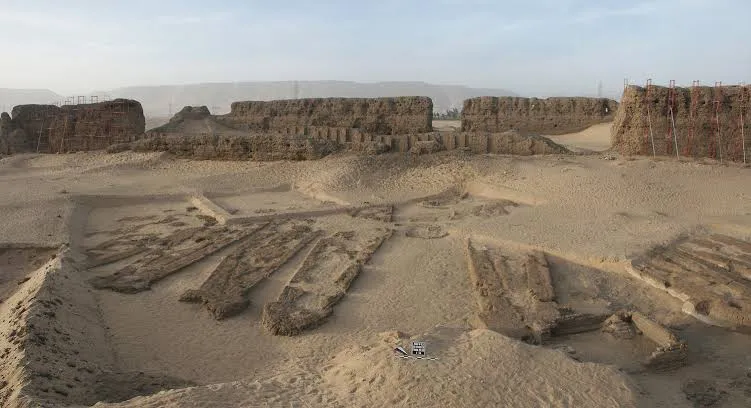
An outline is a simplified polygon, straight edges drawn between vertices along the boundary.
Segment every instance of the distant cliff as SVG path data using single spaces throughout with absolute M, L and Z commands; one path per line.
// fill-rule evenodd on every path
M 0 88 L 0 113 L 5 112 L 10 113 L 13 107 L 17 105 L 36 104 L 48 104 L 60 101 L 63 97 L 50 90 L 44 89 L 14 89 Z

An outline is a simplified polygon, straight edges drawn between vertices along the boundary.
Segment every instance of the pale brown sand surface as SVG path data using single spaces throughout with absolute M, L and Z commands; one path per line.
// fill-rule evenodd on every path
M 461 130 L 461 120 L 433 120 L 433 129 L 437 131 L 454 131 Z
M 564 135 L 546 136 L 555 142 L 564 146 L 570 150 L 576 152 L 600 152 L 610 149 L 611 142 L 610 135 L 612 123 L 605 123 L 592 126 L 580 132 Z
M 457 406 L 665 406 L 690 407 L 697 394 L 728 406 L 746 407 L 751 386 L 745 371 L 751 366 L 750 336 L 704 325 L 681 313 L 680 302 L 625 275 L 625 259 L 681 235 L 713 230 L 751 240 L 751 170 L 743 167 L 638 158 L 607 160 L 594 156 L 511 157 L 446 153 L 416 158 L 393 155 L 366 157 L 339 155 L 312 162 L 224 162 L 177 160 L 158 153 L 83 153 L 67 155 L 18 155 L 0 160 L 1 243 L 47 248 L 69 242 L 69 262 L 28 274 L 19 254 L 0 253 L 0 267 L 9 278 L 2 290 L 0 348 L 14 350 L 0 363 L 0 372 L 14 395 L 43 395 L 51 406 L 69 401 L 86 406 L 100 399 L 112 399 L 112 406 L 218 407 L 223 406 Z M 178 301 L 184 291 L 199 287 L 234 246 L 223 249 L 152 284 L 149 290 L 133 294 L 91 289 L 87 279 L 119 270 L 129 259 L 89 269 L 85 253 L 108 239 L 135 232 L 162 237 L 179 229 L 200 226 L 203 221 L 189 199 L 201 193 L 234 216 L 247 217 L 343 208 L 349 205 L 395 203 L 392 222 L 354 218 L 344 213 L 308 217 L 313 227 L 326 232 L 366 230 L 385 225 L 395 232 L 376 252 L 323 324 L 292 337 L 271 336 L 261 323 L 263 304 L 276 300 L 311 249 L 307 247 L 249 292 L 249 307 L 232 318 L 216 321 L 202 305 Z M 583 310 L 611 312 L 623 307 L 635 308 L 679 332 L 692 347 L 688 366 L 667 374 L 647 373 L 634 363 L 649 353 L 641 344 L 612 339 L 598 332 L 560 338 L 545 347 L 527 345 L 488 330 L 472 330 L 468 322 L 476 307 L 467 271 L 466 238 L 489 245 L 544 250 L 549 256 L 558 302 Z M 35 323 L 37 327 L 92 334 L 87 336 L 52 334 L 53 340 L 16 353 L 11 333 L 30 321 L 36 303 L 48 298 L 64 303 L 52 323 Z M 86 363 L 106 371 L 106 385 L 89 392 L 85 381 L 96 381 L 96 373 L 73 380 L 38 377 L 38 367 L 66 367 L 84 347 Z M 397 330 L 427 341 L 436 362 L 393 358 L 390 349 L 409 340 L 380 333 Z M 463 201 L 427 208 L 418 199 L 456 187 L 470 194 Z M 475 210 L 500 199 L 516 203 L 505 214 Z M 149 376 L 151 389 L 125 377 L 140 371 Z M 180 388 L 150 396 L 137 397 L 139 386 L 149 394 L 161 388 Z M 577 361 L 551 345 L 573 347 Z M 25 358 L 40 364 L 23 370 Z M 436 231 L 436 239 L 422 239 Z

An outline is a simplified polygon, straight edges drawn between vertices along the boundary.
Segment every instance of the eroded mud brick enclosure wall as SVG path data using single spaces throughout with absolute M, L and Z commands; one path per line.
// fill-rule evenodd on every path
M 24 132 L 16 126 L 7 112 L 2 112 L 0 115 L 0 155 L 5 155 L 23 152 L 28 150 L 27 140 Z
M 462 122 L 462 131 L 475 132 L 502 132 L 514 129 L 522 134 L 543 134 L 550 135 L 570 133 L 580 131 L 595 124 L 612 121 L 619 104 L 613 100 L 602 98 L 564 97 L 554 97 L 545 99 L 513 97 L 479 97 L 465 100 L 461 116 Z
M 746 139 L 746 154 L 748 159 L 751 152 L 749 145 L 748 107 L 751 94 L 751 86 L 723 86 L 719 87 L 697 86 L 689 88 L 673 87 L 673 114 L 679 156 L 688 157 L 704 157 L 736 161 L 743 161 L 743 146 L 742 133 Z M 631 86 L 624 90 L 620 108 L 614 120 L 611 137 L 613 147 L 624 154 L 645 155 L 653 155 L 649 129 L 650 120 L 655 145 L 654 150 L 657 155 L 675 155 L 675 146 L 670 115 L 671 88 L 652 86 L 648 95 L 647 88 Z M 741 120 L 742 112 L 745 121 L 743 134 Z
M 301 136 L 266 132 L 243 135 L 234 134 L 228 135 L 165 132 L 149 132 L 147 137 L 129 144 L 128 148 L 137 151 L 163 151 L 182 157 L 197 159 L 224 160 L 255 160 L 259 161 L 278 160 L 312 160 L 319 159 L 338 150 L 339 146 L 335 142 Z M 108 151 L 117 152 L 122 150 L 120 145 L 114 145 Z
M 522 135 L 514 131 L 498 133 L 478 132 L 437 132 L 396 135 L 378 135 L 351 128 L 294 127 L 275 132 L 263 132 L 223 134 L 170 132 L 149 131 L 146 137 L 135 142 L 110 146 L 109 152 L 118 152 L 123 150 L 146 151 L 163 151 L 187 158 L 221 160 L 313 160 L 341 150 L 367 154 L 378 154 L 392 152 L 419 154 L 433 153 L 445 150 L 464 150 L 479 154 L 485 153 L 523 155 L 550 154 L 561 154 L 570 153 L 567 149 L 544 137 Z
M 393 97 L 391 98 L 318 98 L 287 100 L 234 102 L 231 106 L 231 111 L 228 115 L 217 116 L 217 120 L 226 125 L 234 128 L 253 131 L 266 131 L 298 126 L 308 126 L 342 128 L 356 128 L 366 132 L 389 135 L 394 134 L 421 133 L 432 131 L 433 103 L 429 97 Z
M 145 132 L 145 119 L 141 105 L 138 101 L 123 99 L 117 99 L 110 101 L 87 104 L 58 106 L 52 105 L 19 105 L 12 109 L 12 124 L 23 131 L 26 139 L 26 145 L 29 150 L 49 153 L 94 150 L 104 149 L 113 144 L 134 141 Z
M 262 102 L 234 102 L 230 113 L 225 115 L 212 115 L 206 106 L 185 107 L 166 124 L 148 131 L 144 138 L 133 143 L 122 143 L 112 146 L 107 150 L 114 152 L 126 150 L 147 151 L 166 151 L 182 157 L 223 160 L 306 160 L 317 159 L 337 151 L 348 151 L 366 154 L 397 152 L 421 155 L 446 150 L 463 150 L 474 153 L 527 155 L 542 154 L 566 154 L 568 150 L 546 138 L 533 134 L 523 134 L 516 130 L 455 132 L 433 131 L 432 100 L 427 97 L 399 97 L 395 98 L 328 98 L 285 100 Z

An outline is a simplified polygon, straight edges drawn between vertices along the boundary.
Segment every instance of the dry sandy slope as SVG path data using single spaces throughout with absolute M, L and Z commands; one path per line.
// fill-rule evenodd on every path
M 488 330 L 469 331 L 441 327 L 419 337 L 431 344 L 431 352 L 441 356 L 439 360 L 431 361 L 406 360 L 393 357 L 391 350 L 397 342 L 395 336 L 382 336 L 382 340 L 345 349 L 334 357 L 328 365 L 318 368 L 317 389 L 311 388 L 305 374 L 291 373 L 263 381 L 241 382 L 173 391 L 152 397 L 136 398 L 117 407 L 162 407 L 279 406 L 286 404 L 297 406 L 385 407 L 390 406 L 433 407 L 464 407 L 493 406 L 526 407 L 637 407 L 640 401 L 631 381 L 612 367 L 588 363 L 577 363 L 558 351 L 537 348 L 520 343 Z
M 611 145 L 610 131 L 611 133 L 612 123 L 604 123 L 592 126 L 580 132 L 571 134 L 550 136 L 546 136 L 555 142 L 564 146 L 570 150 L 576 152 L 598 152 L 610 149 Z
M 621 275 L 625 257 L 682 234 L 711 227 L 751 239 L 751 174 L 747 168 L 643 159 L 606 161 L 594 156 L 538 157 L 522 158 L 444 154 L 412 159 L 395 155 L 373 157 L 337 156 L 314 162 L 196 162 L 170 159 L 160 154 L 24 155 L 0 159 L 0 184 L 9 194 L 0 195 L 0 208 L 5 216 L 0 228 L 0 242 L 23 242 L 50 247 L 70 240 L 69 224 L 86 223 L 88 229 L 109 229 L 121 217 L 172 208 L 183 211 L 188 203 L 162 198 L 116 208 L 95 209 L 87 219 L 73 219 L 79 196 L 160 194 L 178 197 L 197 191 L 222 197 L 237 207 L 249 199 L 248 211 L 253 212 L 252 192 L 282 186 L 294 186 L 296 193 L 281 193 L 278 208 L 307 205 L 292 196 L 331 197 L 346 203 L 400 202 L 461 185 L 473 193 L 520 202 L 507 216 L 449 218 L 446 211 L 428 211 L 412 205 L 401 206 L 393 216 L 398 233 L 384 245 L 324 326 L 297 338 L 273 338 L 259 328 L 260 304 L 273 299 L 293 273 L 298 259 L 254 291 L 250 311 L 225 322 L 215 322 L 201 306 L 178 303 L 183 290 L 198 286 L 222 256 L 212 256 L 136 296 L 102 291 L 97 294 L 119 370 L 153 372 L 205 384 L 225 384 L 171 392 L 146 399 L 156 406 L 198 406 L 202 398 L 208 407 L 245 403 L 250 406 L 379 406 L 403 403 L 408 406 L 508 404 L 539 407 L 541 397 L 564 404 L 570 396 L 585 406 L 607 406 L 609 397 L 627 406 L 689 406 L 680 385 L 693 377 L 716 381 L 726 386 L 750 364 L 748 336 L 706 329 L 681 315 L 679 305 Z M 532 348 L 487 332 L 466 332 L 463 323 L 474 307 L 462 248 L 465 237 L 535 247 L 557 255 L 557 286 L 567 303 L 594 308 L 616 307 L 629 301 L 661 321 L 683 327 L 695 351 L 693 365 L 675 374 L 657 377 L 636 372 L 630 380 L 607 367 L 578 364 L 556 351 Z M 392 329 L 421 334 L 440 324 L 463 328 L 457 336 L 438 331 L 436 353 L 444 355 L 432 369 L 426 390 L 418 387 L 407 402 L 400 384 L 416 385 L 409 375 L 420 378 L 422 366 L 405 366 L 390 355 L 388 346 L 373 345 L 378 333 Z M 406 238 L 402 227 L 421 222 L 439 226 L 450 233 L 444 239 L 426 240 Z M 591 346 L 602 338 L 573 342 L 588 360 L 617 364 L 604 349 Z M 367 223 L 342 215 L 322 218 L 316 222 L 329 230 L 359 228 Z M 537 380 L 528 392 L 494 393 L 499 387 L 525 389 L 513 379 Z M 556 381 L 570 381 L 558 384 L 571 390 L 561 395 L 551 390 Z M 530 373 L 506 374 L 522 366 L 529 367 Z M 474 379 L 456 377 L 465 367 Z M 522 361 L 514 356 L 540 350 Z M 638 397 L 632 382 L 648 394 Z M 452 390 L 473 398 L 453 397 Z M 555 370 L 568 370 L 569 376 L 559 376 Z M 416 306 L 421 310 L 416 316 L 408 312 Z M 728 406 L 739 401 L 735 395 Z
M 439 131 L 456 131 L 461 130 L 461 120 L 437 120 L 433 119 L 433 129 Z

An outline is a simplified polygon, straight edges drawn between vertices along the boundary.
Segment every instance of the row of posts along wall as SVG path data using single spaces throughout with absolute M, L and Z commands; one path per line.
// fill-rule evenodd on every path
M 251 131 L 270 131 L 297 126 L 308 126 L 342 128 L 357 128 L 365 132 L 387 135 L 432 132 L 433 104 L 429 97 L 410 97 L 358 98 L 316 98 L 269 101 L 249 101 L 232 103 L 230 114 L 215 117 L 218 121 L 233 128 Z
M 12 121 L 15 126 L 23 130 L 25 134 L 27 148 L 31 151 L 50 153 L 96 150 L 104 149 L 113 144 L 133 141 L 142 136 L 145 130 L 145 119 L 141 104 L 134 100 L 117 99 L 109 101 L 95 103 L 59 106 L 55 105 L 19 105 L 12 109 Z
M 647 87 L 630 86 L 625 89 L 621 102 L 621 107 L 614 119 L 611 136 L 612 145 L 619 153 L 634 155 L 661 155 L 676 156 L 676 143 L 678 157 L 708 158 L 736 161 L 744 161 L 744 144 L 746 161 L 751 160 L 751 150 L 747 115 L 751 93 L 750 86 L 694 86 L 690 88 L 682 87 L 665 87 L 655 86 Z M 672 121 L 671 118 L 671 98 L 672 100 Z M 673 120 L 676 126 L 673 131 Z
M 515 130 L 523 134 L 553 135 L 571 133 L 583 130 L 593 125 L 612 121 L 619 105 L 616 101 L 604 98 L 566 97 L 553 97 L 544 99 L 515 97 L 478 97 L 465 100 L 461 116 L 461 122 L 462 130 L 472 132 L 502 132 L 510 130 Z

